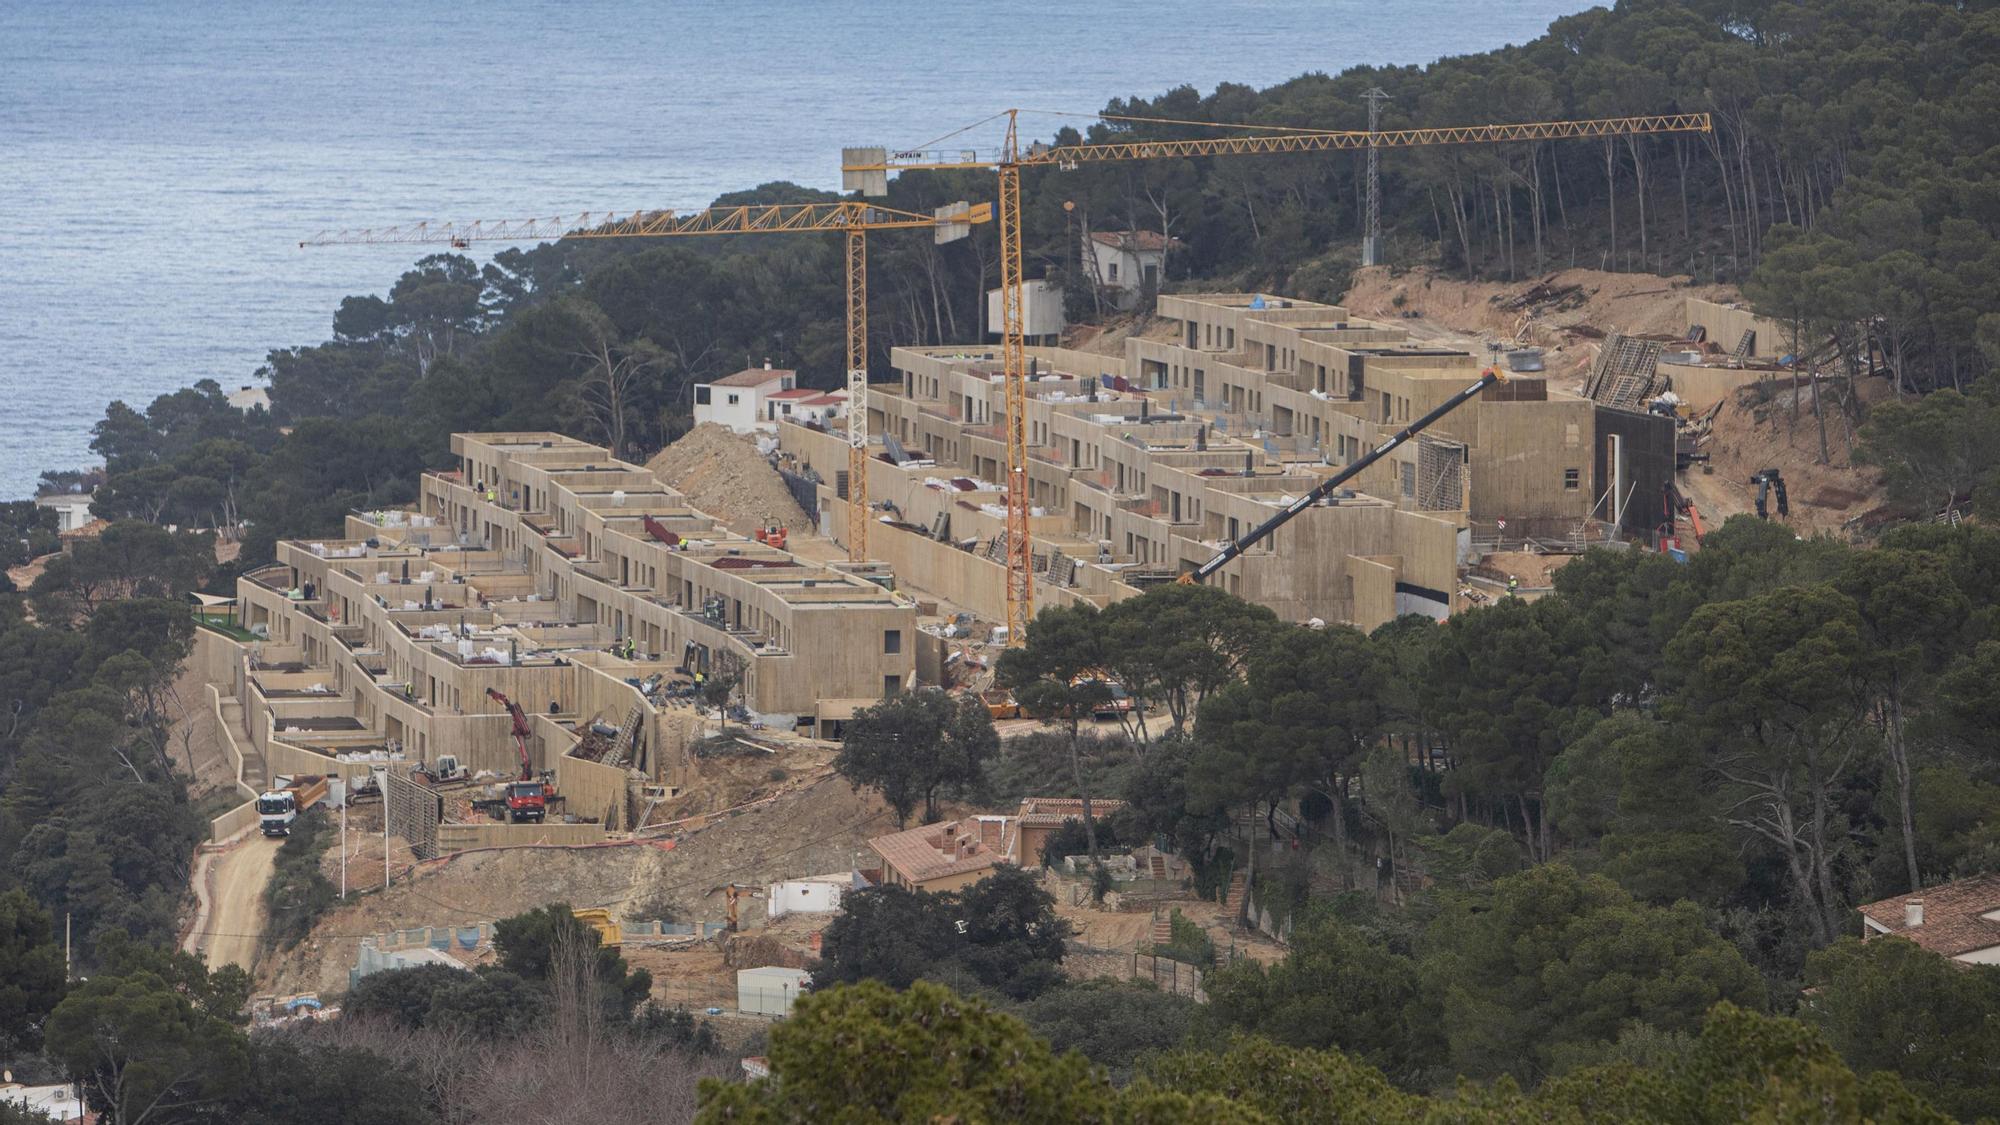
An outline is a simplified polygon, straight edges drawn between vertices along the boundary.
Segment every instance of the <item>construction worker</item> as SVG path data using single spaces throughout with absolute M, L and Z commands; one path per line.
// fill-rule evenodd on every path
M 1509 573 L 1507 584 L 1507 591 L 1510 597 L 1518 594 L 1519 585 L 1518 576 Z

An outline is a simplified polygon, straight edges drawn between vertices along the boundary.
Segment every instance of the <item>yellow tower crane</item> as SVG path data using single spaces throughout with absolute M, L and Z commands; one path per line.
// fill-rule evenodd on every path
M 868 403 L 867 354 L 868 348 L 866 238 L 870 230 L 931 229 L 940 243 L 966 237 L 972 225 L 991 221 L 992 206 L 957 203 L 925 216 L 852 200 L 827 203 L 749 205 L 703 209 L 584 213 L 543 218 L 415 223 L 388 227 L 321 231 L 300 242 L 300 247 L 363 244 L 436 243 L 462 249 L 481 241 L 530 242 L 562 239 L 641 238 L 769 233 L 840 232 L 845 234 L 848 486 L 848 551 L 850 562 L 865 562 L 870 522 L 867 479 Z
M 1025 407 L 1025 354 L 1021 302 L 1023 259 L 1020 225 L 1020 170 L 1026 167 L 1054 167 L 1068 171 L 1087 163 L 1196 157 L 1329 152 L 1453 144 L 1492 143 L 1712 131 L 1711 118 L 1705 112 L 1600 119 L 1387 130 L 1298 130 L 1204 122 L 1125 118 L 1153 123 L 1250 130 L 1243 135 L 1200 139 L 1019 146 L 1017 109 L 1010 109 L 968 129 L 1005 117 L 1005 130 L 999 151 L 917 149 L 893 152 L 879 146 L 843 149 L 843 189 L 871 197 L 886 194 L 888 175 L 904 171 L 989 169 L 997 172 L 1002 300 L 1002 344 L 1007 466 L 1006 554 L 1007 558 L 1006 621 L 1009 645 L 1023 644 L 1034 601 Z

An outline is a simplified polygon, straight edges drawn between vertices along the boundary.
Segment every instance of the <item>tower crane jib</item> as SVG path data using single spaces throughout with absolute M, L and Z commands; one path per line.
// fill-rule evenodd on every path
M 1020 296 L 1022 256 L 1019 210 L 1020 170 L 1028 166 L 1073 169 L 1089 163 L 1177 158 L 1334 152 L 1454 144 L 1476 144 L 1712 131 L 1710 115 L 1703 113 L 1647 115 L 1599 119 L 1394 129 L 1282 131 L 1217 123 L 1213 127 L 1261 130 L 1237 135 L 1208 138 L 1019 146 L 1017 109 L 1004 111 L 1005 131 L 1000 151 L 983 155 L 976 150 L 849 148 L 843 150 L 843 188 L 873 197 L 886 194 L 889 174 L 905 171 L 989 169 L 997 172 L 1003 321 L 1002 346 L 1007 442 L 1006 624 L 1009 645 L 1024 643 L 1034 599 L 1025 408 L 1025 349 Z

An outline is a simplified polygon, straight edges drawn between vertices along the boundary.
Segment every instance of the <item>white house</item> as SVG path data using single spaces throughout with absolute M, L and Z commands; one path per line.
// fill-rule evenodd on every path
M 698 425 L 708 421 L 724 425 L 739 433 L 748 433 L 771 427 L 764 417 L 764 400 L 773 394 L 793 389 L 796 381 L 796 371 L 787 369 L 773 369 L 767 361 L 763 367 L 746 369 L 706 384 L 696 384 L 693 420 Z
M 847 393 L 841 390 L 826 392 L 814 389 L 795 387 L 767 395 L 764 400 L 763 421 L 774 427 L 776 423 L 789 420 L 803 424 L 825 425 L 844 416 Z
M 56 493 L 37 497 L 35 502 L 37 506 L 54 510 L 58 518 L 58 532 L 71 532 L 91 522 L 93 518 L 89 509 L 94 495 L 83 493 Z
M 246 413 L 254 409 L 261 408 L 268 411 L 271 405 L 267 388 L 253 385 L 242 385 L 237 390 L 226 393 L 226 400 L 231 407 Z
M 79 1088 L 75 1084 L 32 1086 L 15 1083 L 9 1072 L 0 1076 L 0 1103 L 9 1104 L 32 1114 L 41 1114 L 62 1123 L 81 1122 L 92 1120 Z
M 1864 940 L 1880 935 L 1893 935 L 1911 940 L 1922 948 L 1955 961 L 1989 965 L 2000 964 L 2000 874 L 1986 874 L 1926 888 L 1919 891 L 1861 906 Z
M 1136 306 L 1144 291 L 1158 292 L 1170 243 L 1159 232 L 1137 231 L 1093 231 L 1084 246 L 1084 270 L 1120 310 L 1128 310 Z
M 766 918 L 774 920 L 785 915 L 803 913 L 830 914 L 839 912 L 842 894 L 855 887 L 857 877 L 851 874 L 817 876 L 770 884 L 767 891 Z

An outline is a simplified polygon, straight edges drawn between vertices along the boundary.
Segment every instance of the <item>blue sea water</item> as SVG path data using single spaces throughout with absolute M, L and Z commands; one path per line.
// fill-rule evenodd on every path
M 342 295 L 382 291 L 424 248 L 391 246 L 298 250 L 298 239 L 324 227 L 703 204 L 720 192 L 780 179 L 835 189 L 842 144 L 913 145 L 1010 105 L 1091 112 L 1115 96 L 1152 96 L 1176 85 L 1271 84 L 1310 70 L 1333 72 L 1358 63 L 1419 63 L 1529 39 L 1586 0 L 1316 0 L 767 0 L 757 3 L 350 0 L 334 4 L 233 0 L 200 3 L 0 0 L 0 499 L 28 496 L 40 470 L 89 463 L 89 430 L 112 398 L 143 408 L 155 395 L 209 377 L 229 388 L 249 384 L 268 349 L 323 340 Z M 1024 119 L 1044 135 L 1060 122 Z

